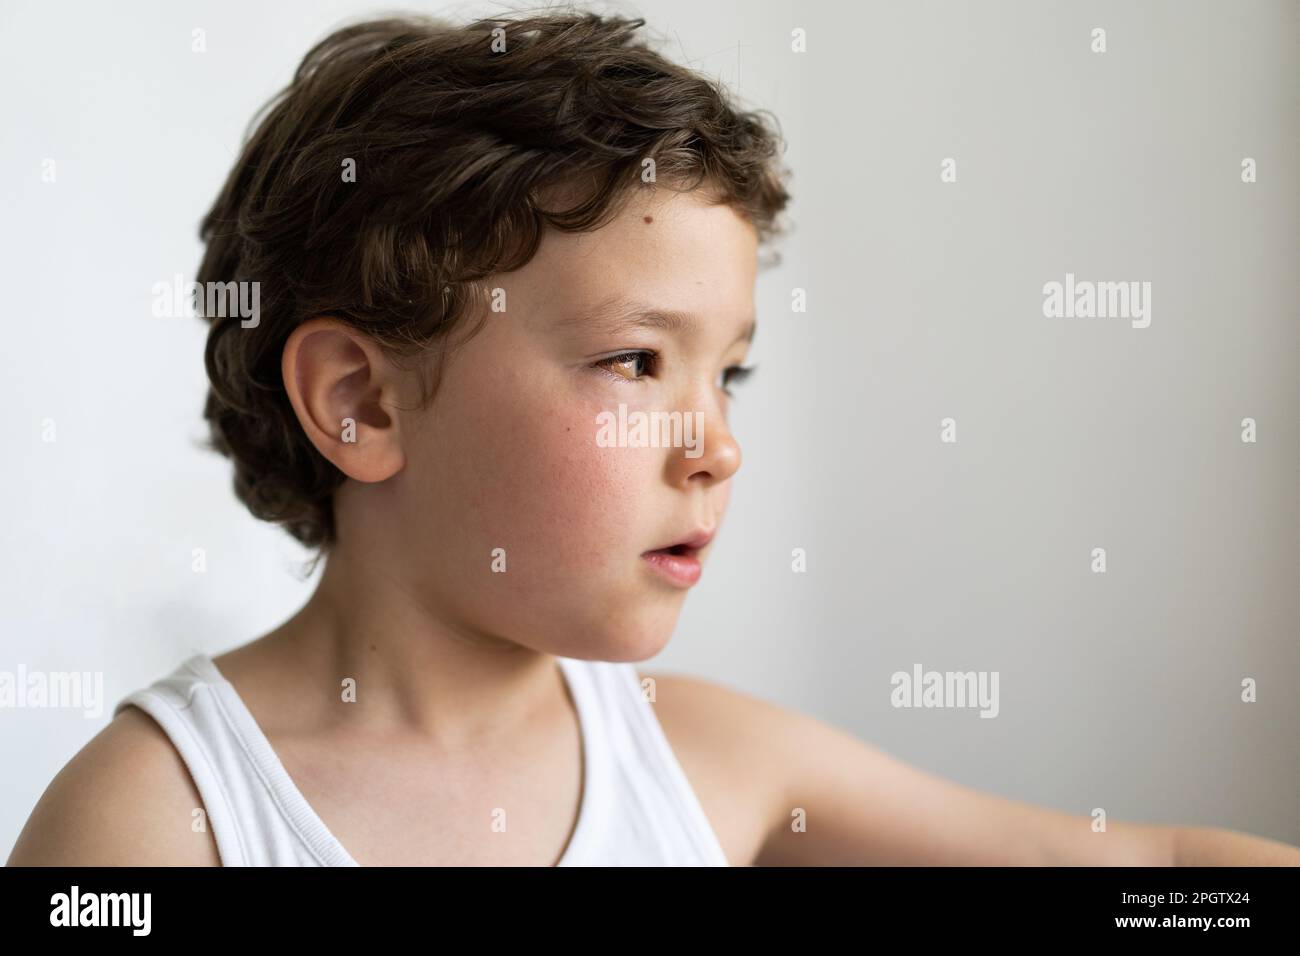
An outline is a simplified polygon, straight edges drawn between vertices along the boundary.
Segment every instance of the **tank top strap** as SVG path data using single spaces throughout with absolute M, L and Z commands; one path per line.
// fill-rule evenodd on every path
M 206 653 L 187 658 L 173 673 L 123 698 L 114 708 L 114 716 L 127 706 L 136 706 L 151 716 L 167 734 L 188 769 L 206 809 L 206 822 L 211 828 L 223 866 L 356 866 L 296 789 L 270 745 L 233 688 Z
M 700 802 L 666 736 L 633 663 L 559 658 L 583 721 L 584 747 L 589 765 L 578 829 L 560 865 L 604 865 L 727 866 L 728 860 Z

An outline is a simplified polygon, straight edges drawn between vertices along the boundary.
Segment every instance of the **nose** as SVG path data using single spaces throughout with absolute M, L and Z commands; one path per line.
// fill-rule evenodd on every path
M 739 469 L 742 458 L 740 447 L 726 420 L 725 406 L 718 402 L 706 402 L 696 406 L 697 411 L 683 413 L 684 420 L 688 416 L 697 426 L 691 436 L 695 446 L 669 449 L 669 482 L 676 486 L 686 487 L 691 481 L 701 481 L 711 484 L 725 482 Z

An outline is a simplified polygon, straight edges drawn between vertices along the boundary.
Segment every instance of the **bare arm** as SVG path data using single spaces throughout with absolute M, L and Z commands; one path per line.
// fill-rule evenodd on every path
M 757 722 L 768 736 L 784 784 L 785 802 L 755 861 L 760 865 L 1107 865 L 1300 865 L 1300 849 L 1282 843 L 1221 829 L 1107 821 L 1105 831 L 1094 830 L 1092 818 L 1007 799 L 967 787 L 915 768 L 844 731 L 801 714 L 760 705 Z

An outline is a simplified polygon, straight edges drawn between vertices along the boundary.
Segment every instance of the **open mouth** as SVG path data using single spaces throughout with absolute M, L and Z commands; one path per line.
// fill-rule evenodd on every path
M 697 534 L 688 542 L 679 542 L 675 544 L 643 553 L 642 558 L 659 577 L 677 587 L 683 588 L 690 587 L 698 581 L 702 571 L 702 563 L 699 556 L 711 537 L 712 531 L 705 534 Z
M 679 544 L 668 547 L 654 550 L 646 553 L 649 554 L 665 554 L 679 556 L 694 556 L 700 549 L 690 547 L 684 544 Z
M 670 545 L 644 552 L 644 556 L 657 555 L 666 555 L 678 557 L 697 557 L 711 541 L 716 531 L 715 527 L 686 533 L 681 540 Z

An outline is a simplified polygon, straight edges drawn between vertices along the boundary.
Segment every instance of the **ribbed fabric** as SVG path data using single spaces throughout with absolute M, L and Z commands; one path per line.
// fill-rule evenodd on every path
M 582 734 L 584 778 L 578 821 L 559 866 L 725 866 L 729 863 L 698 799 L 670 745 L 630 663 L 595 662 L 559 657 L 558 661 L 576 707 Z M 184 761 L 203 800 L 223 866 L 358 866 L 302 796 L 244 703 L 207 654 L 191 656 L 171 674 L 121 699 L 113 714 L 132 704 L 150 714 L 166 733 Z

